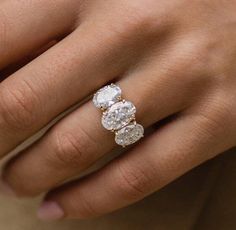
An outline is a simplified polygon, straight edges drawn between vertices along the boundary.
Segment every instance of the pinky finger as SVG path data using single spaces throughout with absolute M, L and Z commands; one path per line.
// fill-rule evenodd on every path
M 86 178 L 69 184 L 49 193 L 44 202 L 39 210 L 38 214 L 41 219 L 81 218 L 87 218 L 101 215 L 115 210 L 124 207 L 141 199 L 164 186 L 194 167 L 232 146 L 228 143 L 222 141 L 222 133 L 221 129 L 216 130 L 210 125 L 208 120 L 201 116 L 197 116 L 185 115 L 164 126 L 134 148 L 130 152 L 115 160 L 99 171 L 94 173 Z M 215 130 L 214 135 L 204 130 Z

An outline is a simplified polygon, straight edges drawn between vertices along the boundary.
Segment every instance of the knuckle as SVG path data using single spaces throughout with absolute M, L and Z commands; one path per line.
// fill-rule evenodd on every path
M 117 166 L 118 179 L 117 180 L 118 186 L 121 190 L 123 194 L 126 198 L 130 198 L 135 200 L 145 196 L 146 193 L 150 192 L 152 185 L 152 181 L 148 175 L 147 177 L 147 173 L 143 172 L 140 168 L 136 167 L 132 167 L 119 165 L 120 166 Z
M 128 16 L 127 21 L 124 25 L 127 30 L 133 32 L 131 31 L 136 32 L 145 29 L 150 28 L 150 25 L 151 27 L 153 21 L 152 20 L 151 16 L 144 11 L 131 11 Z
M 212 36 L 212 34 L 209 35 L 207 32 L 203 32 L 199 34 L 199 32 L 195 32 L 183 40 L 185 43 L 185 47 L 187 47 L 186 44 L 187 44 L 186 40 L 188 39 L 188 41 L 192 40 L 192 43 L 188 42 L 189 46 L 188 45 L 187 59 L 191 65 L 193 69 L 197 72 L 198 69 L 203 70 L 207 73 L 207 77 L 209 75 L 218 77 L 219 73 L 225 73 L 224 66 L 228 66 L 225 63 L 223 66 L 223 58 L 226 58 L 224 48 L 220 42 L 218 37 L 216 36 Z M 212 76 L 211 79 L 213 79 Z
M 185 44 L 181 47 L 182 49 L 180 53 L 178 59 L 180 60 L 176 61 L 177 67 L 177 69 L 181 71 L 181 72 L 187 68 L 193 73 L 197 73 L 201 72 L 206 69 L 205 66 L 206 62 L 207 64 L 207 59 L 206 54 L 204 51 L 202 42 L 200 38 L 198 39 L 192 38 L 188 38 L 189 40 L 191 39 L 192 41 L 191 45 L 187 45 Z
M 198 115 L 198 122 L 195 124 L 197 125 L 196 130 L 202 135 L 206 137 L 206 140 L 215 142 L 215 139 L 222 138 L 222 136 L 228 137 L 232 135 L 233 131 L 232 125 L 233 123 L 232 106 L 228 100 L 227 102 L 221 94 L 219 96 L 215 95 L 213 99 L 212 97 L 206 99 L 206 101 L 201 107 L 196 114 L 197 117 Z
M 56 130 L 55 131 L 52 138 L 53 139 L 55 140 L 54 146 L 54 150 L 53 161 L 58 165 L 68 165 L 76 167 L 85 165 L 87 164 L 89 159 L 91 160 L 89 156 L 91 155 L 92 150 L 96 149 L 97 143 L 95 143 L 85 131 L 82 131 L 82 129 L 78 129 L 76 133 L 77 134 L 75 134 L 71 132 L 63 132 Z
M 56 134 L 53 155 L 53 162 L 54 160 L 57 165 L 68 165 L 77 167 L 79 163 L 80 165 L 81 163 L 81 158 L 83 157 L 84 151 L 81 142 L 71 134 L 69 133 L 61 133 L 57 132 Z
M 142 33 L 141 35 L 143 36 L 152 35 L 156 33 L 157 33 L 157 31 L 160 31 L 160 26 L 158 30 L 157 30 L 157 26 L 155 20 L 149 15 L 145 13 L 140 13 L 135 12 L 137 13 L 132 13 L 127 20 L 127 21 L 124 26 L 124 33 L 122 34 L 128 34 L 134 35 L 132 34 L 140 35 L 140 33 Z
M 26 86 L 26 84 L 20 86 L 19 85 L 17 89 L 10 89 L 9 87 L 3 86 L 1 90 L 0 89 L 1 99 L 1 110 L 4 121 L 11 128 L 19 130 L 24 129 L 22 130 L 32 129 L 38 119 L 35 112 L 39 105 L 37 97 L 33 91 L 30 86 Z
M 166 17 L 160 15 L 161 13 L 157 16 L 157 13 L 152 9 L 151 9 L 144 4 L 139 2 L 134 4 L 130 2 L 126 3 L 126 7 L 119 13 L 118 17 L 122 19 L 123 20 L 116 21 L 112 26 L 112 31 L 116 33 L 114 34 L 117 38 L 124 39 L 136 39 L 145 36 L 150 37 L 148 36 L 153 36 L 159 34 L 164 28 L 167 29 L 168 25 L 167 27 Z M 133 36 L 135 33 L 135 37 Z
M 136 29 L 140 31 L 140 29 L 145 32 L 153 32 L 160 31 L 160 27 L 165 27 L 167 24 L 167 18 L 170 19 L 170 14 L 168 17 L 166 16 L 167 12 L 167 8 L 165 11 L 158 11 L 156 7 L 152 7 L 144 1 L 140 2 L 138 2 L 132 3 L 134 2 L 126 3 L 130 5 L 127 9 L 128 12 L 126 12 L 129 20 L 134 27 Z

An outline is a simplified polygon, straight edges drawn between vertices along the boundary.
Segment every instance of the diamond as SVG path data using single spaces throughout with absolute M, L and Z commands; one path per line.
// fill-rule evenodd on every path
M 116 132 L 116 135 L 115 140 L 117 144 L 125 147 L 126 146 L 132 144 L 136 142 L 143 137 L 144 133 L 144 129 L 142 125 L 138 124 L 132 124 L 123 128 Z
M 127 101 L 120 101 L 110 107 L 107 111 L 103 113 L 102 120 L 102 125 L 108 130 L 117 130 L 129 124 L 134 118 L 136 112 L 136 108 L 135 107 L 131 102 Z
M 111 84 L 104 87 L 97 91 L 93 98 L 93 102 L 95 106 L 99 108 L 106 109 L 114 104 L 120 100 L 121 96 L 121 91 L 120 87 L 116 86 L 115 84 Z

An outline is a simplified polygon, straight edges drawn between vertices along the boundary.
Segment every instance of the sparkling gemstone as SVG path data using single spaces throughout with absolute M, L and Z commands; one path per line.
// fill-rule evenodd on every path
M 142 138 L 144 133 L 144 127 L 138 124 L 131 124 L 117 131 L 116 134 L 115 140 L 118 145 L 125 146 L 132 144 L 136 142 L 141 138 Z
M 131 120 L 133 120 L 136 112 L 136 108 L 135 107 L 131 102 L 127 101 L 120 101 L 111 106 L 107 111 L 103 113 L 102 120 L 102 125 L 108 130 L 117 130 L 129 124 Z
M 111 84 L 104 87 L 97 91 L 93 98 L 93 102 L 96 107 L 106 109 L 120 100 L 121 95 L 121 91 L 120 87 L 116 86 L 115 84 Z

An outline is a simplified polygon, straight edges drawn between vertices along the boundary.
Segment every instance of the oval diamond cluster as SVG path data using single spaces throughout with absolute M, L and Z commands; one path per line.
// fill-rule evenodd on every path
M 142 126 L 136 123 L 135 118 L 136 109 L 134 105 L 130 101 L 121 100 L 121 89 L 117 86 L 115 84 L 111 84 L 104 87 L 98 91 L 94 94 L 93 102 L 95 106 L 103 110 L 102 124 L 106 130 L 115 131 L 116 136 L 115 139 L 116 143 L 120 145 L 125 146 L 132 144 L 139 140 L 144 135 L 144 130 Z

